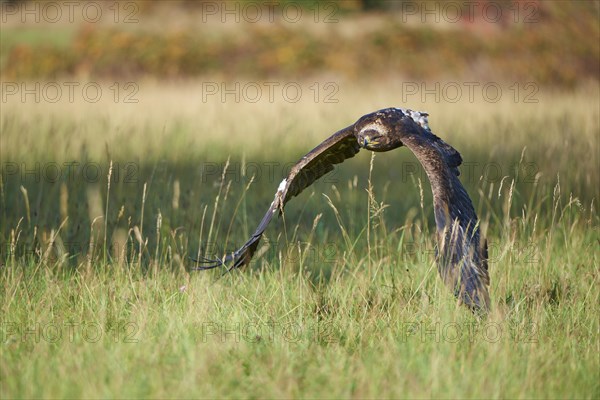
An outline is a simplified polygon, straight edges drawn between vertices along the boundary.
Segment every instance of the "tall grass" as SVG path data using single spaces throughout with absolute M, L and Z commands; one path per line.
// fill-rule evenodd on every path
M 282 176 L 282 166 L 267 176 L 265 162 L 293 162 L 331 133 L 379 107 L 395 105 L 393 81 L 384 86 L 371 83 L 349 89 L 340 105 L 278 104 L 267 112 L 258 105 L 198 104 L 192 87 L 152 87 L 144 95 L 146 114 L 109 104 L 94 110 L 83 104 L 76 114 L 59 105 L 7 105 L 2 114 L 2 249 L 0 393 L 2 397 L 454 397 L 598 397 L 599 308 L 598 161 L 598 115 L 596 92 L 544 94 L 540 104 L 409 104 L 430 112 L 431 129 L 463 153 L 462 178 L 472 198 L 489 242 L 492 310 L 488 318 L 480 320 L 461 307 L 440 281 L 435 264 L 431 196 L 426 177 L 405 148 L 373 157 L 362 152 L 289 203 L 283 216 L 273 220 L 250 268 L 228 274 L 188 272 L 190 255 L 218 255 L 243 243 L 263 215 Z M 63 162 L 73 160 L 98 162 L 103 175 L 95 182 L 62 176 L 58 182 L 8 172 L 7 163 Z M 134 162 L 137 181 L 125 182 L 123 164 Z M 158 109 L 164 99 L 179 99 L 178 105 Z M 361 95 L 367 87 L 376 94 L 371 104 Z M 493 177 L 486 165 L 499 166 L 502 175 Z M 260 162 L 261 170 L 244 168 L 251 162 Z

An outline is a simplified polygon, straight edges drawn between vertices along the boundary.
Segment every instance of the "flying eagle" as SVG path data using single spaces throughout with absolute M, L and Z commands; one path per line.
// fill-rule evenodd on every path
M 254 233 L 242 247 L 220 259 L 203 259 L 203 263 L 196 268 L 202 270 L 224 266 L 229 271 L 249 263 L 255 252 L 262 235 L 273 216 L 278 210 L 282 212 L 286 203 L 318 179 L 333 169 L 334 165 L 354 156 L 361 148 L 382 153 L 405 145 L 412 151 L 425 170 L 432 188 L 438 244 L 436 254 L 438 269 L 442 279 L 460 301 L 473 310 L 488 311 L 490 304 L 488 292 L 489 280 L 487 260 L 487 240 L 480 244 L 480 235 L 478 219 L 469 196 L 458 178 L 459 174 L 458 166 L 462 163 L 462 157 L 458 151 L 431 132 L 428 124 L 427 113 L 399 108 L 387 108 L 363 116 L 355 123 L 333 134 L 303 157 L 292 167 L 290 173 L 280 184 L 269 208 Z

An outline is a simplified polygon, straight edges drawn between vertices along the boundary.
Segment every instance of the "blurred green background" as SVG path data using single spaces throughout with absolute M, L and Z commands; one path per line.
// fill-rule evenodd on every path
M 291 164 L 335 130 L 380 107 L 401 106 L 429 111 L 432 129 L 459 149 L 467 163 L 463 168 L 463 180 L 486 220 L 502 212 L 502 202 L 477 200 L 481 193 L 509 189 L 514 179 L 516 208 L 535 207 L 530 212 L 550 212 L 552 203 L 541 201 L 535 206 L 532 193 L 551 194 L 559 178 L 565 196 L 571 193 L 586 204 L 598 196 L 598 155 L 597 151 L 599 41 L 598 2 L 481 1 L 460 3 L 392 1 L 281 2 L 277 3 L 189 1 L 57 2 L 3 2 L 0 68 L 2 79 L 2 210 L 1 239 L 8 247 L 17 225 L 26 232 L 20 237 L 26 252 L 38 248 L 68 215 L 71 219 L 61 230 L 75 266 L 89 249 L 93 220 L 107 212 L 108 242 L 116 231 L 139 225 L 143 219 L 155 222 L 160 212 L 165 233 L 184 227 L 187 235 L 197 236 L 203 210 L 217 195 L 226 159 L 230 158 L 230 203 L 221 204 L 224 217 L 245 228 L 233 231 L 235 245 L 243 240 Z M 409 210 L 422 203 L 416 187 L 425 176 L 408 151 L 396 151 L 378 158 L 374 177 L 375 187 L 386 187 L 389 220 L 402 225 Z M 331 184 L 342 189 L 357 176 L 360 188 L 366 185 L 368 157 L 363 155 L 335 172 L 306 195 L 318 198 L 308 205 L 320 211 L 321 193 L 330 193 Z M 255 177 L 244 216 L 227 217 L 227 209 L 234 205 L 254 173 Z M 365 197 L 346 195 L 347 216 L 353 215 L 364 203 Z M 313 218 L 300 218 L 300 211 L 291 206 L 289 216 L 309 230 Z M 107 195 L 109 162 L 115 163 L 112 187 Z M 151 249 L 158 239 L 154 229 L 147 232 Z M 147 207 L 141 208 L 144 183 L 148 185 Z M 430 212 L 430 194 L 426 186 L 424 203 Z M 229 222 L 223 223 L 217 237 L 226 235 Z M 333 213 L 325 213 L 325 223 L 334 222 Z M 177 209 L 171 207 L 175 195 L 181 199 Z M 432 213 L 423 215 L 431 223 Z M 193 253 L 200 244 L 190 245 Z

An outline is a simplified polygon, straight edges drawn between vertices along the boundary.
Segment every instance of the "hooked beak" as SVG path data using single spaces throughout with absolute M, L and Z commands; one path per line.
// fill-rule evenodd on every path
M 376 139 L 373 139 L 369 136 L 363 136 L 362 139 L 362 141 L 359 141 L 361 146 L 362 147 L 369 150 L 373 150 L 371 147 L 374 145 L 376 145 L 380 142 Z

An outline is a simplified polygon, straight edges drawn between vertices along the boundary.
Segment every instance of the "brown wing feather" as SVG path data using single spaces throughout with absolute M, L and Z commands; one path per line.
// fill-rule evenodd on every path
M 358 153 L 360 148 L 352 126 L 337 132 L 312 150 L 294 165 L 287 178 L 288 186 L 283 201 L 283 205 L 292 198 L 300 193 L 318 179 L 327 173 L 333 170 L 335 164 L 338 164 Z
M 257 248 L 261 237 L 278 208 L 281 212 L 286 203 L 292 198 L 300 193 L 318 179 L 333 169 L 334 165 L 354 156 L 360 149 L 355 133 L 353 125 L 336 132 L 299 160 L 292 168 L 286 179 L 281 183 L 269 208 L 254 233 L 243 246 L 234 252 L 226 255 L 221 259 L 209 259 L 203 258 L 201 264 L 196 268 L 201 270 L 214 268 L 232 263 L 228 270 L 240 267 L 249 263 Z

